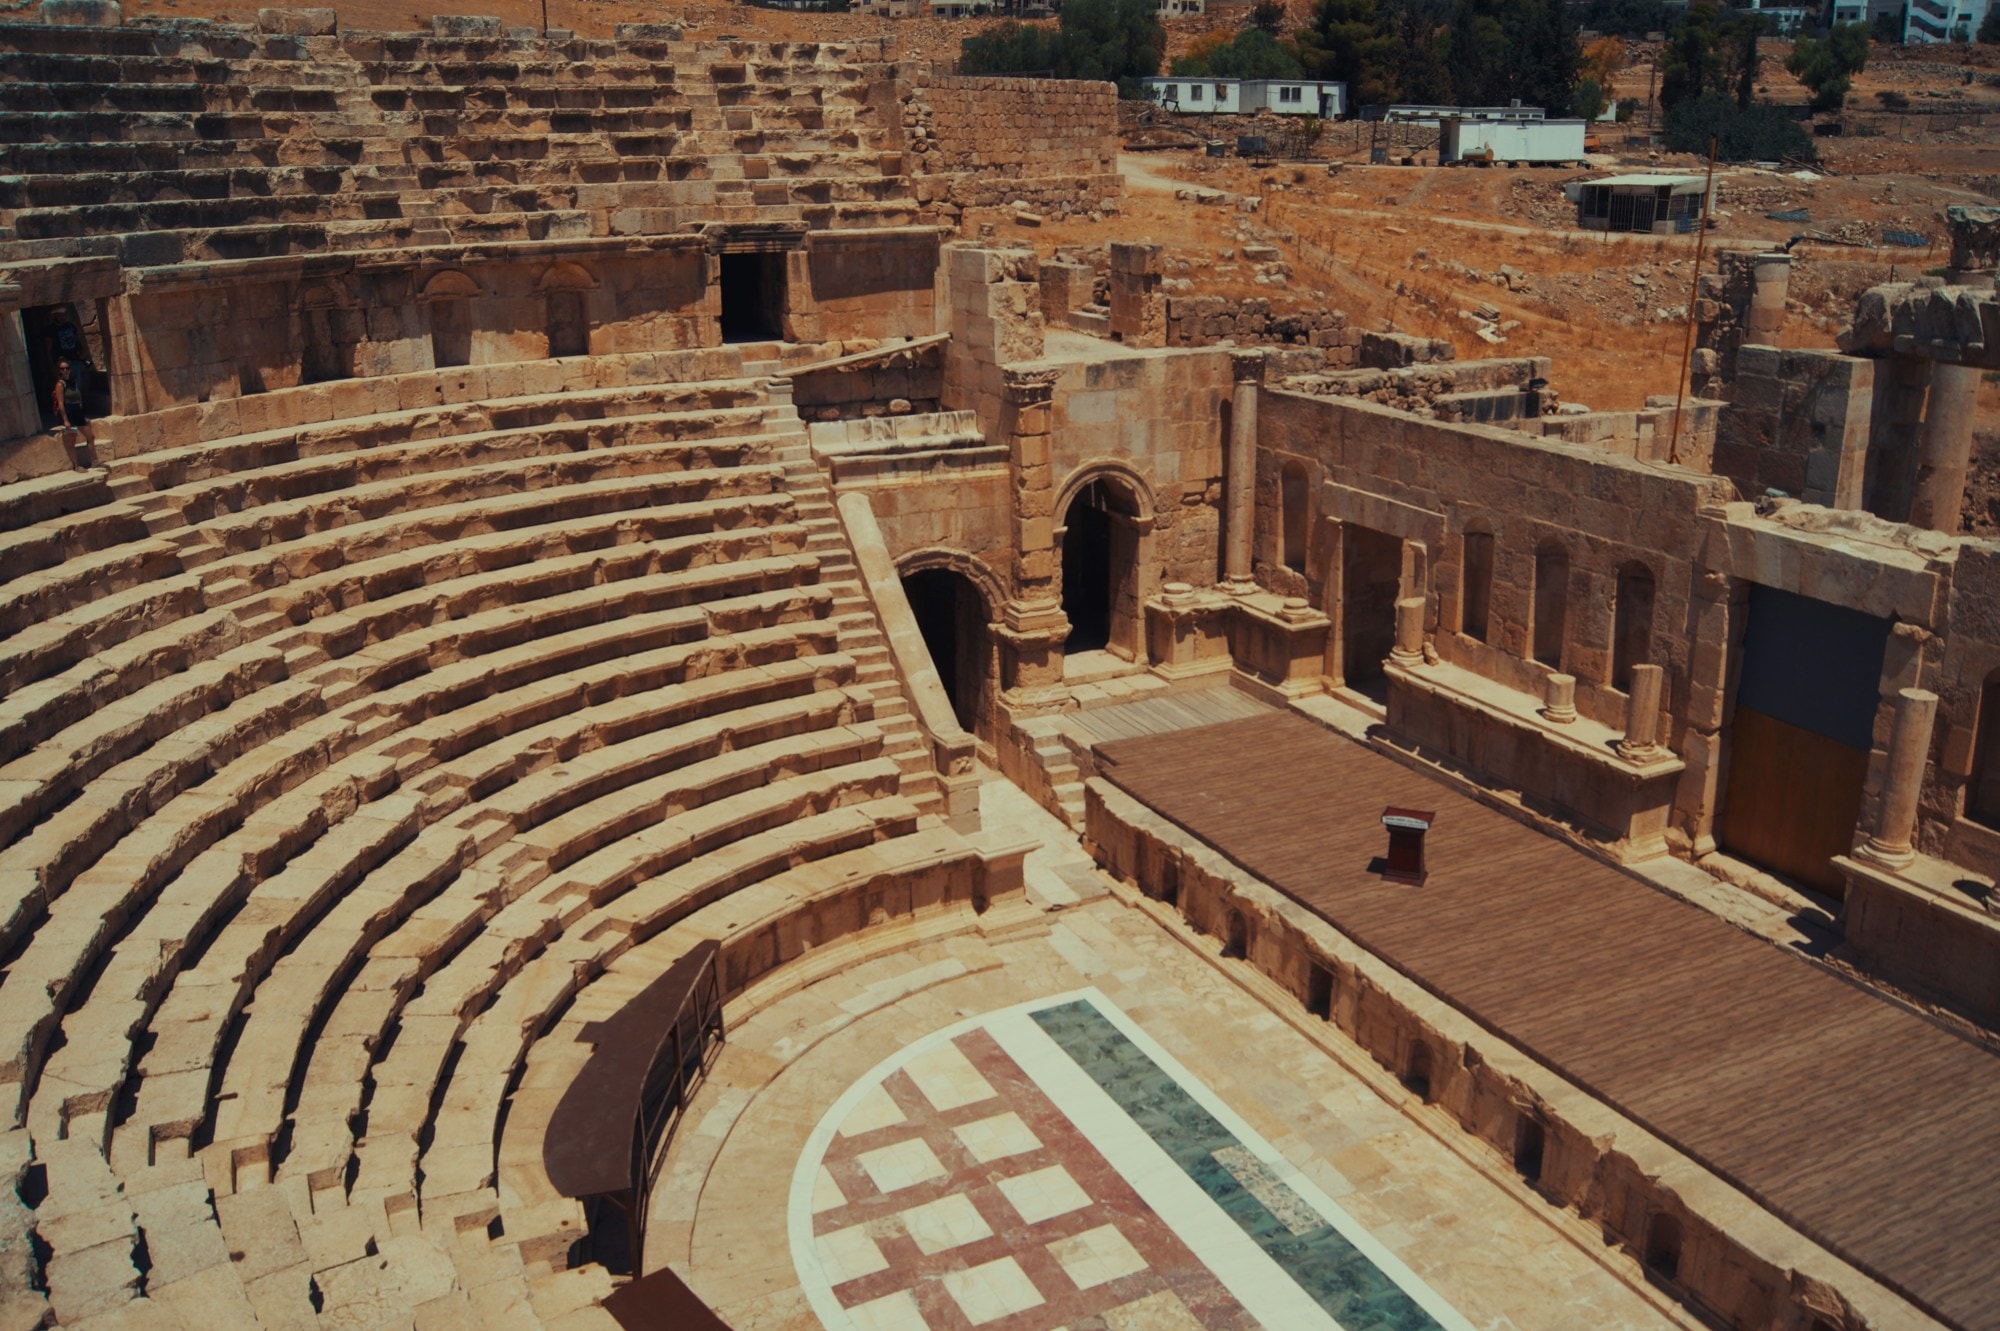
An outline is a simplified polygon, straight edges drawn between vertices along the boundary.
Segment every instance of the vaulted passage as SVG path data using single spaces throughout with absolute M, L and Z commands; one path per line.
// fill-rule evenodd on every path
M 952 704 L 954 715 L 963 729 L 977 733 L 983 715 L 990 648 L 984 603 L 970 579 L 947 568 L 922 569 L 904 576 L 901 582 L 932 660 Z

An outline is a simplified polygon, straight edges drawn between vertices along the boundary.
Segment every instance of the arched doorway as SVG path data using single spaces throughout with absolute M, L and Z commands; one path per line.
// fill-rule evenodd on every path
M 1100 476 L 1079 487 L 1067 505 L 1061 531 L 1063 608 L 1071 626 L 1064 650 L 1069 654 L 1108 649 L 1129 657 L 1136 651 L 1139 622 L 1139 543 L 1145 528 L 1139 502 L 1116 478 Z
M 987 604 L 971 578 L 949 567 L 923 567 L 902 574 L 902 586 L 929 653 L 961 727 L 976 736 L 990 729 L 987 693 L 991 676 L 991 647 Z

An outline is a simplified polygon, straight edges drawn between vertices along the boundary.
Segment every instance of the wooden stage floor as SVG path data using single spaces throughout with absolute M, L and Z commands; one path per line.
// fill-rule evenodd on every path
M 1099 771 L 1116 785 L 1321 916 L 1431 992 L 1725 1177 L 1809 1236 L 1944 1320 L 1966 1328 L 2000 1328 L 2000 1058 L 1950 1031 L 1370 750 L 1288 713 L 1100 744 Z M 1387 804 L 1439 811 L 1427 848 L 1429 881 L 1419 889 L 1386 882 L 1366 868 L 1387 846 L 1379 815 Z

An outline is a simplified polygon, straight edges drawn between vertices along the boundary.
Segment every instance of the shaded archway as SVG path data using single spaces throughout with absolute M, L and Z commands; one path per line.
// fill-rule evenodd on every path
M 1560 670 L 1566 635 L 1568 590 L 1570 567 L 1569 552 L 1558 542 L 1551 539 L 1539 544 L 1535 553 L 1533 595 L 1532 652 L 1534 660 L 1555 670 Z
M 901 585 L 960 727 L 981 736 L 992 728 L 988 725 L 992 648 L 989 632 L 989 608 L 980 588 L 966 574 L 951 566 L 922 566 L 902 571 Z
M 1651 663 L 1655 594 L 1655 579 L 1649 566 L 1639 561 L 1625 563 L 1618 571 L 1614 614 L 1612 687 L 1621 690 L 1629 689 L 1633 666 Z
M 1142 485 L 1121 470 L 1094 469 L 1071 479 L 1059 501 L 1063 609 L 1072 629 L 1065 643 L 1066 654 L 1108 649 L 1128 658 L 1137 652 L 1140 626 L 1142 539 L 1150 529 L 1150 507 Z
M 1974 764 L 1966 795 L 1964 816 L 1985 826 L 2000 829 L 2000 668 L 1987 675 L 1982 685 L 1975 731 Z
M 598 285 L 587 270 L 566 261 L 554 264 L 543 275 L 539 284 L 546 301 L 546 332 L 549 358 L 589 355 L 590 327 L 588 296 Z
M 472 335 L 471 302 L 483 294 L 476 282 L 459 270 L 447 269 L 434 274 L 426 283 L 418 299 L 426 308 L 434 369 L 470 364 Z
M 1475 528 L 1466 530 L 1463 537 L 1460 597 L 1461 632 L 1466 636 L 1482 642 L 1488 641 L 1494 564 L 1494 537 L 1490 531 Z
M 1309 478 L 1304 464 L 1290 460 L 1282 467 L 1280 516 L 1282 561 L 1289 570 L 1302 573 L 1306 570 L 1311 506 Z

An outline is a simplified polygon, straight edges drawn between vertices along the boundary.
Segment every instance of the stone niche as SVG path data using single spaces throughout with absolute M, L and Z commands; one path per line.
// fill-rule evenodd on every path
M 1464 771 L 1482 784 L 1514 789 L 1528 810 L 1555 818 L 1624 862 L 1637 862 L 1667 853 L 1666 836 L 1676 787 L 1686 764 L 1663 747 L 1634 759 L 1620 755 L 1621 732 L 1576 713 L 1538 705 L 1535 698 L 1450 664 L 1401 664 L 1387 663 L 1387 742 Z

